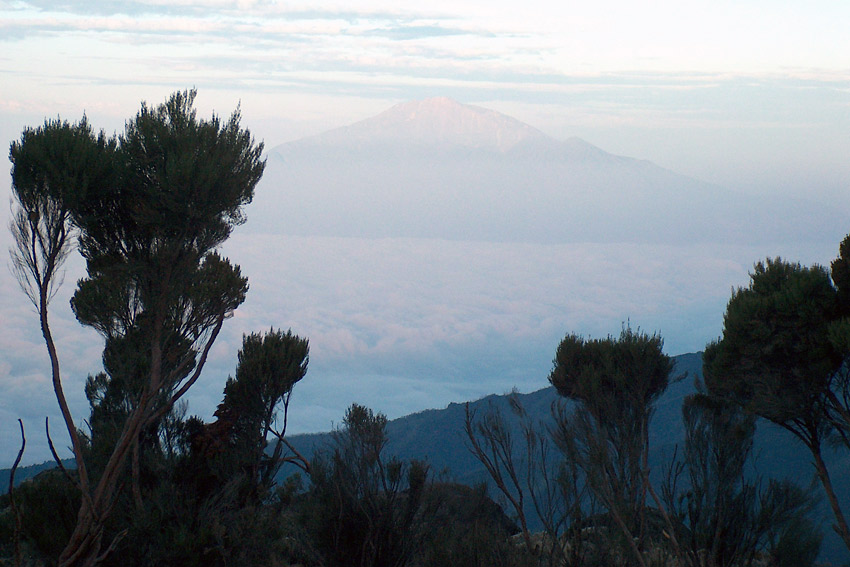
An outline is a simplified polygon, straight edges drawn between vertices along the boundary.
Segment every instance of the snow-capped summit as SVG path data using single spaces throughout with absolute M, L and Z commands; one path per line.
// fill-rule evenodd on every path
M 407 144 L 448 147 L 462 147 L 502 152 L 506 152 L 521 143 L 548 140 L 552 140 L 540 131 L 518 120 L 492 110 L 460 103 L 447 97 L 436 97 L 423 100 L 397 104 L 381 114 L 345 127 L 335 129 L 309 139 L 311 143 L 332 145 L 343 142 L 369 145 L 402 141 Z

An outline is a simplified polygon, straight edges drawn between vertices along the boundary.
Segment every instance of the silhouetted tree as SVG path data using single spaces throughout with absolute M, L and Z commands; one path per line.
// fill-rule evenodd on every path
M 702 557 L 706 564 L 718 567 L 750 564 L 754 557 L 761 535 L 756 524 L 758 484 L 748 479 L 745 467 L 751 454 L 755 424 L 754 419 L 728 403 L 703 395 L 687 397 L 683 406 L 683 415 L 686 431 L 683 468 L 686 476 L 687 491 L 676 499 L 673 490 L 667 490 L 668 509 L 677 511 L 679 522 L 688 529 L 680 531 L 679 539 L 693 558 Z
M 515 393 L 508 396 L 511 413 L 507 415 L 490 403 L 485 412 L 479 416 L 466 405 L 464 426 L 468 448 L 483 466 L 519 524 L 526 555 L 538 562 L 553 565 L 580 564 L 582 559 L 581 523 L 584 518 L 582 506 L 586 495 L 584 477 L 571 455 L 561 450 L 564 446 L 556 441 L 559 434 L 542 423 L 534 423 Z M 535 514 L 543 529 L 543 537 L 533 537 L 530 527 L 529 513 Z M 556 423 L 565 410 L 560 403 L 553 406 Z M 568 533 L 574 536 L 565 546 L 564 536 Z
M 576 335 L 568 335 L 558 347 L 549 380 L 561 395 L 580 403 L 569 419 L 569 423 L 560 425 L 562 441 L 585 471 L 588 484 L 615 521 L 639 564 L 645 564 L 641 549 L 646 531 L 646 480 L 648 476 L 648 431 L 654 403 L 667 387 L 673 365 L 671 359 L 662 352 L 663 342 L 660 336 L 646 334 L 626 326 L 618 338 L 586 340 Z
M 15 208 L 11 229 L 17 247 L 11 250 L 13 270 L 23 290 L 37 310 L 41 330 L 50 359 L 52 385 L 69 435 L 75 458 L 79 463 L 83 463 L 83 443 L 79 437 L 63 391 L 59 360 L 49 323 L 48 306 L 62 280 L 62 265 L 73 247 L 75 235 L 69 196 L 87 193 L 93 185 L 112 185 L 115 179 L 114 156 L 116 142 L 94 134 L 84 117 L 79 123 L 73 125 L 57 120 L 47 120 L 42 127 L 25 129 L 19 141 L 11 143 L 12 185 Z M 81 507 L 81 523 L 89 527 L 93 523 L 90 500 Z M 86 467 L 82 466 L 79 471 L 79 485 L 85 494 L 91 493 Z
M 196 119 L 193 91 L 173 94 L 164 104 L 152 108 L 144 104 L 117 140 L 94 136 L 84 119 L 79 125 L 48 121 L 42 129 L 27 129 L 11 149 L 13 192 L 18 204 L 13 230 L 18 247 L 12 259 L 23 288 L 36 305 L 51 362 L 53 384 L 77 460 L 82 498 L 76 527 L 59 559 L 59 566 L 96 565 L 112 547 L 102 548 L 105 521 L 111 513 L 128 458 L 138 455 L 141 434 L 163 417 L 197 380 L 224 320 L 243 301 L 248 284 L 237 268 L 213 252 L 243 219 L 241 207 L 249 202 L 263 170 L 262 149 L 240 126 L 238 110 L 228 121 Z M 48 323 L 47 308 L 63 259 L 72 244 L 71 229 L 79 230 L 78 248 L 86 261 L 87 276 L 79 282 L 71 304 L 78 321 L 97 330 L 105 339 L 104 353 L 106 380 L 121 380 L 121 394 L 130 400 L 130 408 L 108 458 L 96 478 L 90 478 L 83 456 L 82 444 L 64 398 L 59 362 Z
M 468 446 L 473 455 L 481 462 L 496 487 L 508 503 L 519 524 L 524 545 L 529 554 L 534 554 L 534 548 L 525 511 L 525 499 L 527 492 L 522 465 L 517 458 L 514 435 L 502 412 L 497 408 L 490 406 L 485 414 L 478 419 L 468 402 L 465 406 L 465 418 L 464 427 Z
M 428 465 L 418 461 L 407 463 L 393 457 L 388 459 L 383 453 L 387 442 L 386 416 L 354 403 L 347 411 L 342 428 L 335 431 L 332 452 L 314 458 L 312 465 L 311 522 L 317 550 L 323 554 L 327 565 L 343 567 L 402 567 L 410 563 L 415 554 L 421 552 L 434 509 L 424 507 L 429 471 Z
M 836 521 L 835 529 L 850 550 L 850 532 L 823 458 L 823 445 L 831 433 L 844 430 L 840 418 L 841 404 L 834 394 L 834 389 L 842 374 L 845 356 L 836 346 L 834 330 L 841 313 L 837 292 L 826 269 L 819 266 L 805 267 L 778 259 L 756 263 L 749 286 L 735 291 L 727 306 L 722 337 L 706 347 L 704 358 L 704 379 L 709 392 L 739 405 L 746 411 L 775 423 L 802 441 L 812 455 L 817 476 L 823 486 Z
M 204 453 L 218 478 L 226 480 L 242 474 L 246 479 L 248 492 L 245 496 L 258 503 L 272 487 L 276 474 L 285 460 L 294 460 L 306 468 L 310 467 L 305 459 L 284 453 L 290 448 L 285 438 L 290 396 L 295 384 L 306 375 L 309 348 L 307 339 L 303 339 L 289 332 L 271 330 L 263 335 L 256 333 L 243 337 L 243 346 L 239 352 L 235 378 L 229 378 L 224 389 L 224 399 L 215 412 L 216 421 L 209 425 L 192 441 L 194 450 Z M 273 438 L 271 452 L 267 450 L 270 433 Z
M 664 502 L 674 520 L 670 526 L 680 544 L 680 557 L 688 566 L 741 567 L 761 564 L 765 557 L 771 557 L 771 565 L 782 562 L 775 552 L 782 547 L 786 557 L 796 557 L 796 565 L 812 565 L 820 549 L 820 537 L 809 517 L 816 503 L 811 494 L 788 481 L 769 481 L 766 486 L 751 462 L 756 418 L 728 401 L 707 395 L 698 383 L 699 392 L 686 398 L 682 409 L 686 433 L 683 459 L 672 464 L 662 491 Z

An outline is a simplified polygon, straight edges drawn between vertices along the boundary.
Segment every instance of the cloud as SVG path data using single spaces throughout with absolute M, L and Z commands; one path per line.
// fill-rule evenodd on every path
M 377 28 L 370 31 L 370 35 L 387 37 L 392 39 L 407 40 L 429 38 L 437 38 L 451 36 L 461 35 L 468 32 L 457 29 L 453 29 L 438 25 L 405 25 L 391 27 Z

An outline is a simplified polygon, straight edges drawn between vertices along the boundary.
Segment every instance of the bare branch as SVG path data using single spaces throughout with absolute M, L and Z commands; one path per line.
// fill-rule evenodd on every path
M 45 417 L 45 430 L 49 448 L 55 462 L 62 473 L 66 478 L 68 480 L 74 484 L 79 488 L 79 483 L 68 473 L 56 451 L 50 434 L 49 425 L 49 417 Z
M 17 507 L 14 496 L 14 480 L 15 474 L 23 456 L 26 444 L 26 440 L 22 420 L 18 419 L 21 432 L 22 444 L 11 470 L 10 475 L 8 493 L 11 507 L 15 522 L 14 533 L 14 548 L 15 566 L 20 567 L 22 563 L 21 552 L 20 548 L 21 524 L 20 512 Z

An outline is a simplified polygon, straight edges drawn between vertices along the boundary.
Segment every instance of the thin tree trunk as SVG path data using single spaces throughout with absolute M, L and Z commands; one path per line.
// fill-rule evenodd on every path
M 8 493 L 10 505 L 15 522 L 13 538 L 14 542 L 14 561 L 15 567 L 21 567 L 22 563 L 20 544 L 21 530 L 22 532 L 20 513 L 17 507 L 14 495 L 14 477 L 25 450 L 26 442 L 22 420 L 18 419 L 21 431 L 22 443 L 19 451 L 10 472 Z
M 138 437 L 133 441 L 132 450 L 131 466 L 132 474 L 132 492 L 135 506 L 138 512 L 142 511 L 144 507 L 140 486 L 140 443 Z
M 48 293 L 47 284 L 43 284 L 40 290 L 40 300 L 39 311 L 41 330 L 47 348 L 51 366 L 51 373 L 53 389 L 62 414 L 65 425 L 71 439 L 72 447 L 78 472 L 80 488 L 84 495 L 89 494 L 89 481 L 86 467 L 83 459 L 81 442 L 63 390 L 58 355 L 49 325 L 47 308 L 48 300 Z
M 817 474 L 826 492 L 829 503 L 837 523 L 832 527 L 842 539 L 848 550 L 850 550 L 850 530 L 840 506 L 837 498 L 827 469 L 818 446 L 814 446 L 810 448 L 815 460 L 815 466 Z

